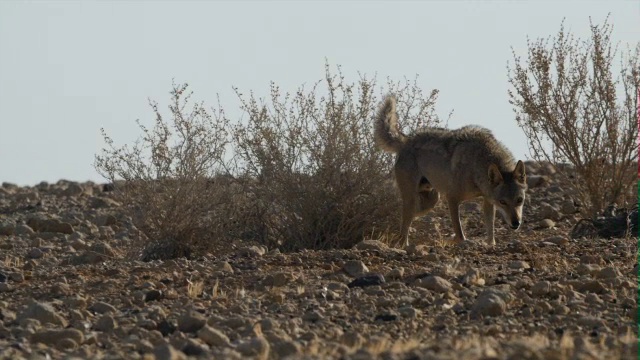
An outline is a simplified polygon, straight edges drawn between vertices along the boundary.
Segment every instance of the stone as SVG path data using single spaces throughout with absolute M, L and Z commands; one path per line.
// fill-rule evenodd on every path
M 270 351 L 270 344 L 264 337 L 258 336 L 246 341 L 241 342 L 237 347 L 237 351 L 239 351 L 242 355 L 247 356 L 256 357 L 254 358 L 264 360 L 268 359 Z
M 191 310 L 184 313 L 178 318 L 178 330 L 185 333 L 196 333 L 205 326 L 207 320 L 203 315 L 196 311 Z
M 520 270 L 529 269 L 530 267 L 530 265 L 525 261 L 517 260 L 509 263 L 509 268 L 516 270 Z
M 616 268 L 612 267 L 605 267 L 598 272 L 595 277 L 598 279 L 614 279 L 619 278 L 622 276 L 621 274 Z
M 14 223 L 10 221 L 0 221 L 0 235 L 9 236 L 13 235 L 15 232 L 16 228 L 15 223 Z
M 99 314 L 116 313 L 117 309 L 112 305 L 108 303 L 104 302 L 96 302 L 88 309 L 92 311 Z
M 207 344 L 211 346 L 229 346 L 230 342 L 229 338 L 221 331 L 208 325 L 203 326 L 197 333 L 198 338 L 205 342 Z
M 380 285 L 385 283 L 385 277 L 380 274 L 373 274 L 359 277 L 354 280 L 347 285 L 349 288 L 358 287 L 366 287 L 371 286 Z
M 60 315 L 59 315 L 51 305 L 47 303 L 43 303 L 35 301 L 32 301 L 22 313 L 18 316 L 18 320 L 27 319 L 34 319 L 39 321 L 43 324 L 48 323 L 60 326 L 61 327 L 67 327 L 67 321 Z
M 532 295 L 537 297 L 541 297 L 547 295 L 550 291 L 550 283 L 547 281 L 541 281 L 537 283 L 531 288 Z
M 376 240 L 365 240 L 353 246 L 357 250 L 375 250 L 380 251 L 387 250 L 388 246 L 380 241 Z
M 45 330 L 34 333 L 31 337 L 31 342 L 36 343 L 42 343 L 48 345 L 56 345 L 60 340 L 65 339 L 69 339 L 73 341 L 76 345 L 80 345 L 84 343 L 84 334 L 80 330 L 72 328 L 66 328 L 68 329 L 50 330 Z
M 399 268 L 395 268 L 389 271 L 386 276 L 387 278 L 393 280 L 397 280 L 401 279 L 404 275 L 405 270 L 401 267 L 397 267 Z
M 153 353 L 155 360 L 187 360 L 186 354 L 181 351 L 177 350 L 171 345 L 166 343 L 155 347 Z
M 551 236 L 553 237 L 549 237 L 543 240 L 543 242 L 548 242 L 559 246 L 563 246 L 567 244 L 568 244 L 569 240 L 567 237 L 563 236 Z
M 107 332 L 111 332 L 118 327 L 118 323 L 117 322 L 111 315 L 107 314 L 101 317 L 96 323 L 93 328 L 97 331 Z
M 369 270 L 365 264 L 362 261 L 358 260 L 349 260 L 344 264 L 343 269 L 346 273 L 353 277 L 359 277 L 369 272 Z
M 417 281 L 417 285 L 433 291 L 439 293 L 443 293 L 448 292 L 451 288 L 451 283 L 443 278 L 436 276 L 428 276 Z
M 538 223 L 538 227 L 541 229 L 550 229 L 554 227 L 555 227 L 555 223 L 553 220 L 546 218 L 545 218 Z

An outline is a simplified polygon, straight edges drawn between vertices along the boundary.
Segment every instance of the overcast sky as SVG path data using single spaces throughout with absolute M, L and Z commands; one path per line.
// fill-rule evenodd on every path
M 599 24 L 610 12 L 616 41 L 635 44 L 640 38 L 640 1 L 533 1 L 529 2 L 405 1 L 295 1 L 75 1 L 0 1 L 0 180 L 26 185 L 62 179 L 104 181 L 93 169 L 94 156 L 103 146 L 99 130 L 103 126 L 118 144 L 130 143 L 140 135 L 134 120 L 150 123 L 154 120 L 146 99 L 159 100 L 164 109 L 173 80 L 190 83 L 196 98 L 213 105 L 217 93 L 227 111 L 236 111 L 238 103 L 231 86 L 263 96 L 267 95 L 269 82 L 274 80 L 284 90 L 294 91 L 298 85 L 322 79 L 325 61 L 341 65 L 347 80 L 356 81 L 358 72 L 397 79 L 419 75 L 420 86 L 426 91 L 437 87 L 441 92 L 436 111 L 443 117 L 453 108 L 452 128 L 475 123 L 489 128 L 521 159 L 529 155 L 523 133 L 517 126 L 507 97 L 507 63 L 511 58 L 511 46 L 522 56 L 526 51 L 526 39 L 555 35 L 564 17 L 568 28 L 580 37 L 589 37 L 589 15 Z

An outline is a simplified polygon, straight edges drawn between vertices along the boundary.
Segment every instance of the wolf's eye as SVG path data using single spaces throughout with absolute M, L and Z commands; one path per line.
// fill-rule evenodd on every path
M 502 205 L 506 205 L 505 206 L 507 205 L 506 201 L 502 200 L 501 200 L 498 202 Z

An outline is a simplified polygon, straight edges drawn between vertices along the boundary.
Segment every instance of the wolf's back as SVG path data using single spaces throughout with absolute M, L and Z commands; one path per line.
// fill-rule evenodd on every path
M 407 138 L 398 128 L 396 108 L 396 99 L 392 96 L 387 96 L 380 107 L 375 122 L 374 135 L 376 144 L 382 149 L 386 151 L 395 153 L 399 152 L 406 142 Z

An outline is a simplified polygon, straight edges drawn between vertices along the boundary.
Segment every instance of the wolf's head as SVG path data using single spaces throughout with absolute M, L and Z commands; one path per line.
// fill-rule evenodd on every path
M 488 173 L 489 179 L 492 186 L 492 191 L 490 200 L 506 222 L 514 231 L 520 227 L 522 220 L 522 213 L 526 190 L 527 190 L 525 167 L 523 161 L 519 161 L 512 172 L 501 172 L 497 165 L 493 164 L 489 165 Z

